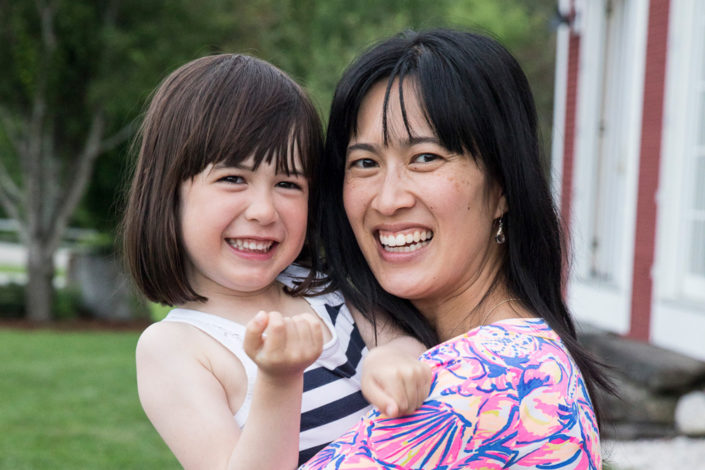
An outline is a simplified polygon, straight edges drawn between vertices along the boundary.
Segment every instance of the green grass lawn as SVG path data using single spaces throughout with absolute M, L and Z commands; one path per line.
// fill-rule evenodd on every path
M 138 332 L 63 332 L 44 330 L 29 331 L 5 329 L 0 331 L 0 469 L 161 469 L 181 468 L 144 415 L 137 398 L 134 359 L 134 350 Z

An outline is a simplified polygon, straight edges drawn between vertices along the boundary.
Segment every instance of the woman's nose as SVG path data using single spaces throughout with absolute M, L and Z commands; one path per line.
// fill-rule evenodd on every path
M 275 221 L 277 217 L 277 211 L 275 206 L 272 192 L 267 190 L 262 190 L 260 191 L 253 192 L 249 205 L 245 211 L 245 216 L 247 220 L 255 221 L 263 225 L 266 225 Z
M 410 181 L 400 171 L 391 171 L 386 173 L 381 185 L 378 188 L 372 203 L 373 208 L 383 215 L 392 215 L 399 210 L 412 207 L 416 201 L 413 194 L 410 190 Z

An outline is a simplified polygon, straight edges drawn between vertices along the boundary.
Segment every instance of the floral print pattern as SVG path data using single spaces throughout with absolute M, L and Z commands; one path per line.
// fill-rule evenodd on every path
M 457 469 L 601 469 L 599 433 L 593 408 L 582 376 L 557 334 L 541 319 L 510 319 L 477 328 L 428 350 L 420 359 L 432 367 L 434 376 L 431 392 L 424 405 L 413 414 L 393 419 L 387 418 L 376 409 L 364 416 L 355 427 L 321 451 L 300 469 L 309 470 L 350 469 L 362 470 Z

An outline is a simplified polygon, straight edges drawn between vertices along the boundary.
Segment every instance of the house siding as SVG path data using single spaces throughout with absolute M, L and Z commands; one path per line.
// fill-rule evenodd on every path
M 640 340 L 649 341 L 650 333 L 653 283 L 652 272 L 655 256 L 655 231 L 657 216 L 656 194 L 658 187 L 663 123 L 664 90 L 665 80 L 670 0 L 651 0 L 649 7 L 648 32 L 647 39 L 641 142 L 634 250 L 634 257 L 629 337 Z
M 568 228 L 571 222 L 571 198 L 573 187 L 573 168 L 575 148 L 575 133 L 577 110 L 578 82 L 579 68 L 580 36 L 571 33 L 569 39 L 566 90 L 565 126 L 564 133 L 565 139 L 564 144 L 562 184 L 560 209 L 563 223 L 565 228 L 564 233 L 569 234 L 570 230 Z

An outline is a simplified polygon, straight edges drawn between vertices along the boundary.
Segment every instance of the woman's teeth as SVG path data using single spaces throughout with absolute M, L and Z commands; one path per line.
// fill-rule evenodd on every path
M 229 239 L 228 242 L 230 245 L 239 250 L 244 251 L 256 252 L 265 253 L 269 251 L 273 245 L 273 241 L 260 241 L 244 239 Z
M 398 234 L 391 234 L 387 235 L 379 234 L 379 239 L 385 251 L 394 252 L 412 252 L 428 244 L 433 236 L 433 232 L 428 230 L 423 231 L 416 231 L 412 233 Z

